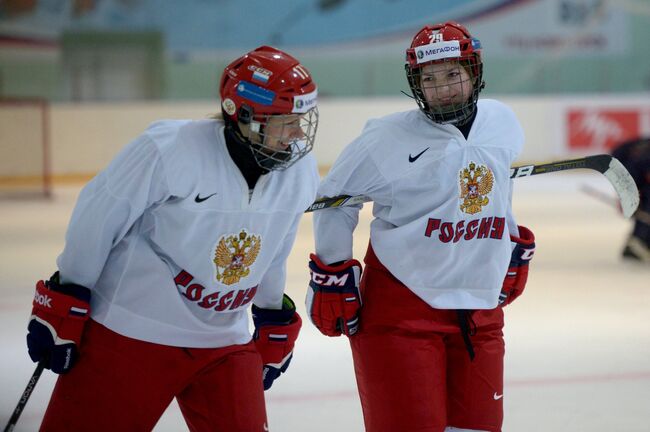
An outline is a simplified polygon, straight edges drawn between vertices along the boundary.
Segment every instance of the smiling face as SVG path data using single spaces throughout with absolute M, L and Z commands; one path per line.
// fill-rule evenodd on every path
M 301 126 L 303 115 L 295 114 L 288 115 L 284 115 L 270 116 L 266 124 L 264 132 L 264 145 L 268 152 L 286 151 L 292 143 L 306 139 L 306 132 Z
M 465 68 L 457 61 L 444 61 L 426 65 L 422 67 L 422 71 L 420 77 L 421 88 L 427 103 L 432 110 L 444 114 L 453 112 L 461 109 L 471 96 L 474 89 L 471 77 Z
M 240 125 L 240 130 L 249 140 L 251 144 L 251 149 L 258 165 L 267 169 L 285 169 L 308 153 L 312 149 L 318 122 L 318 108 L 313 108 L 304 113 L 299 113 L 276 115 L 267 115 L 257 118 L 248 125 Z

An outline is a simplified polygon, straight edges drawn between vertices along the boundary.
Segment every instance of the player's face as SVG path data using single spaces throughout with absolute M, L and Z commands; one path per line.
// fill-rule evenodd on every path
M 421 86 L 428 104 L 432 107 L 438 108 L 444 111 L 451 111 L 462 105 L 471 96 L 473 89 L 473 85 L 470 75 L 463 66 L 456 61 L 447 61 L 426 65 L 422 68 L 421 81 Z
M 269 115 L 261 115 L 247 125 L 240 123 L 240 129 L 242 133 L 250 142 L 250 148 L 258 165 L 268 170 L 284 170 L 303 157 L 312 150 L 318 123 L 318 109 L 314 107 L 305 113 L 297 114 Z
M 304 128 L 304 115 L 298 114 L 290 114 L 284 115 L 270 116 L 264 128 L 264 147 L 272 152 L 279 151 L 286 151 L 291 145 L 291 144 L 306 138 L 306 134 Z

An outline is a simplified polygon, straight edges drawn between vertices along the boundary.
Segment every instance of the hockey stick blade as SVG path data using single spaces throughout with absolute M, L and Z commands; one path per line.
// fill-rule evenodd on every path
M 553 172 L 577 169 L 590 169 L 595 170 L 605 175 L 618 194 L 623 214 L 628 218 L 637 210 L 639 203 L 639 193 L 635 183 L 629 173 L 621 163 L 610 155 L 603 154 L 590 156 L 583 158 L 560 161 L 545 164 L 511 167 L 510 178 L 517 178 Z M 310 212 L 330 208 L 356 205 L 371 201 L 370 197 L 341 195 L 334 197 L 320 199 L 314 202 L 305 212 Z
M 18 420 L 30 397 L 43 371 L 45 365 L 45 361 L 41 360 L 38 364 L 29 381 L 20 399 L 7 424 L 4 429 L 4 432 L 11 432 L 15 427 Z

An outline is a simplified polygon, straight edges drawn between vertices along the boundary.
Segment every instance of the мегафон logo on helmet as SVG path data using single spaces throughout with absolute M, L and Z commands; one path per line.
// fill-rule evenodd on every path
M 460 51 L 460 47 L 456 46 L 452 47 L 448 46 L 440 48 L 428 49 L 418 50 L 417 54 L 418 58 L 422 59 L 425 56 L 435 56 L 440 54 L 441 53 L 447 53 L 456 51 Z

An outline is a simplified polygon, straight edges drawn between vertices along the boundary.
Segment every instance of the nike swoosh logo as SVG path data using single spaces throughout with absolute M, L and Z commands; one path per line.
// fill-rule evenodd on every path
M 411 156 L 409 153 L 409 162 L 412 163 L 416 161 L 421 155 L 429 149 L 429 147 L 427 147 L 427 148 L 415 156 Z
M 200 197 L 200 194 L 197 194 L 195 198 L 195 202 L 198 203 L 200 203 L 206 200 L 215 195 L 217 194 L 215 193 L 212 194 L 204 197 Z
M 494 400 L 498 400 L 502 398 L 503 398 L 503 394 L 499 395 L 495 392 L 493 396 Z

